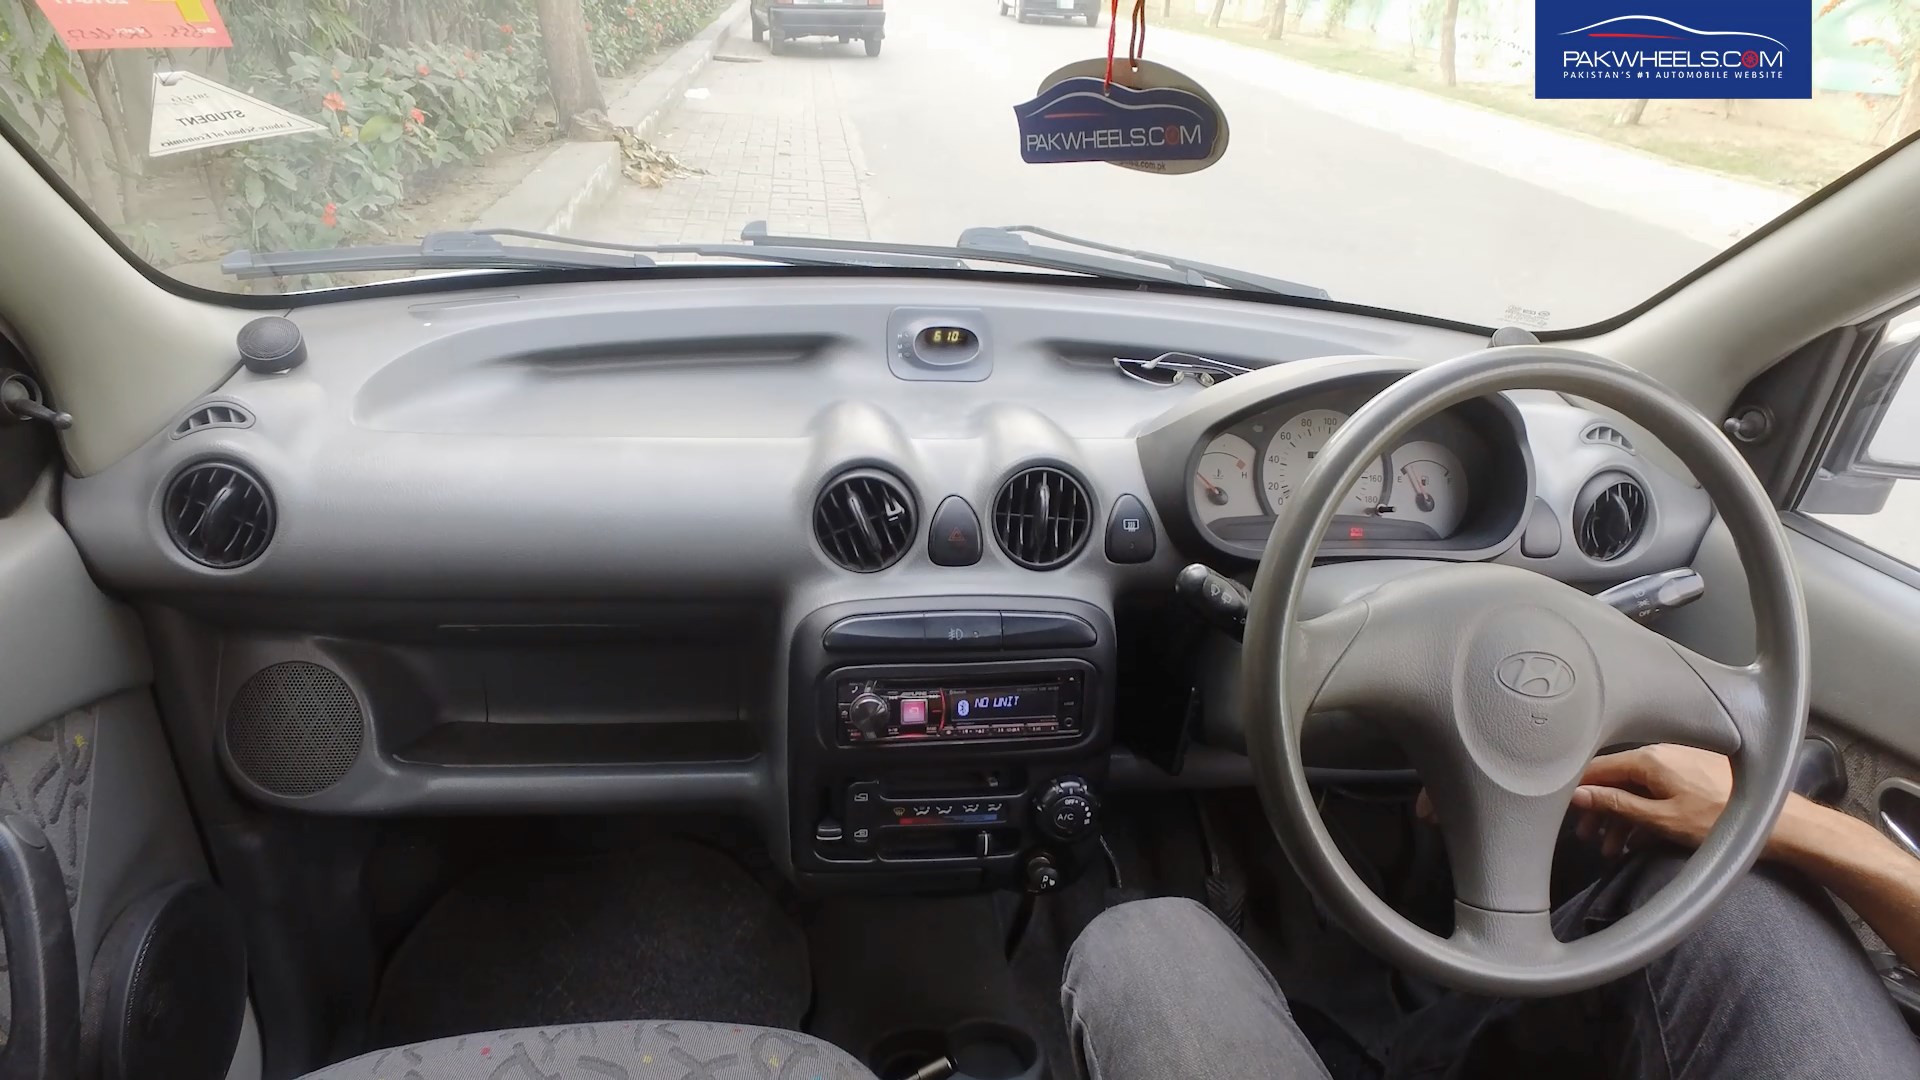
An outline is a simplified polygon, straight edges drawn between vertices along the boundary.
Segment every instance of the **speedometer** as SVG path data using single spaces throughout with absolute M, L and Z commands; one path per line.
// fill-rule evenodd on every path
M 1347 418 L 1345 414 L 1330 409 L 1317 409 L 1297 414 L 1280 425 L 1268 443 L 1262 466 L 1262 487 L 1272 509 L 1277 515 L 1299 489 L 1328 440 Z M 1384 457 L 1366 471 L 1341 500 L 1336 514 L 1355 515 L 1373 513 L 1386 498 L 1386 463 Z

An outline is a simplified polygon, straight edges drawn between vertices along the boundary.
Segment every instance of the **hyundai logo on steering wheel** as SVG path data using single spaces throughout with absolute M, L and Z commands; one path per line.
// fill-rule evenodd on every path
M 1550 698 L 1557 697 L 1571 690 L 1575 681 L 1574 670 L 1563 660 L 1553 654 L 1535 651 L 1527 651 L 1513 654 L 1501 660 L 1496 668 L 1496 676 L 1503 685 L 1517 694 L 1534 698 Z

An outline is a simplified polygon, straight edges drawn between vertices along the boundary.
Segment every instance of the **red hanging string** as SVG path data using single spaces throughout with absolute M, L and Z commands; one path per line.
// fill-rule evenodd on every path
M 1111 87 L 1117 37 L 1117 23 L 1120 0 L 1111 0 L 1111 10 L 1109 22 L 1109 36 L 1107 57 L 1103 87 L 1103 93 L 1109 91 Z

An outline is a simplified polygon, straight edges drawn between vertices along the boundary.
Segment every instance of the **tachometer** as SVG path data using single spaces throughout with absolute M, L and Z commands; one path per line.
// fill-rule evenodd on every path
M 1394 508 L 1393 518 L 1424 523 L 1440 538 L 1447 538 L 1457 529 L 1467 510 L 1468 483 L 1459 459 L 1449 448 L 1429 440 L 1406 443 L 1393 451 L 1394 476 L 1391 502 Z
M 1266 499 L 1277 514 L 1299 489 L 1322 448 L 1347 416 L 1334 410 L 1318 409 L 1296 414 L 1280 425 L 1269 442 L 1262 467 L 1262 481 Z M 1365 472 L 1343 498 L 1335 513 L 1347 515 L 1370 514 L 1383 502 L 1386 489 L 1386 461 L 1384 457 Z
M 1208 443 L 1195 469 L 1193 480 L 1196 515 L 1202 523 L 1233 517 L 1259 517 L 1264 512 L 1256 491 L 1253 470 L 1256 454 L 1251 444 L 1236 435 L 1220 434 Z

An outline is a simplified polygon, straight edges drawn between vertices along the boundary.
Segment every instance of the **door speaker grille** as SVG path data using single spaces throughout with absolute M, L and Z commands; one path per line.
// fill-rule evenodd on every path
M 228 751 L 237 769 L 264 791 L 284 797 L 304 797 L 323 791 L 344 777 L 357 759 L 362 742 L 364 723 L 359 703 L 346 683 L 332 669 L 302 660 L 273 664 L 252 675 L 241 687 L 230 706 L 226 727 Z

